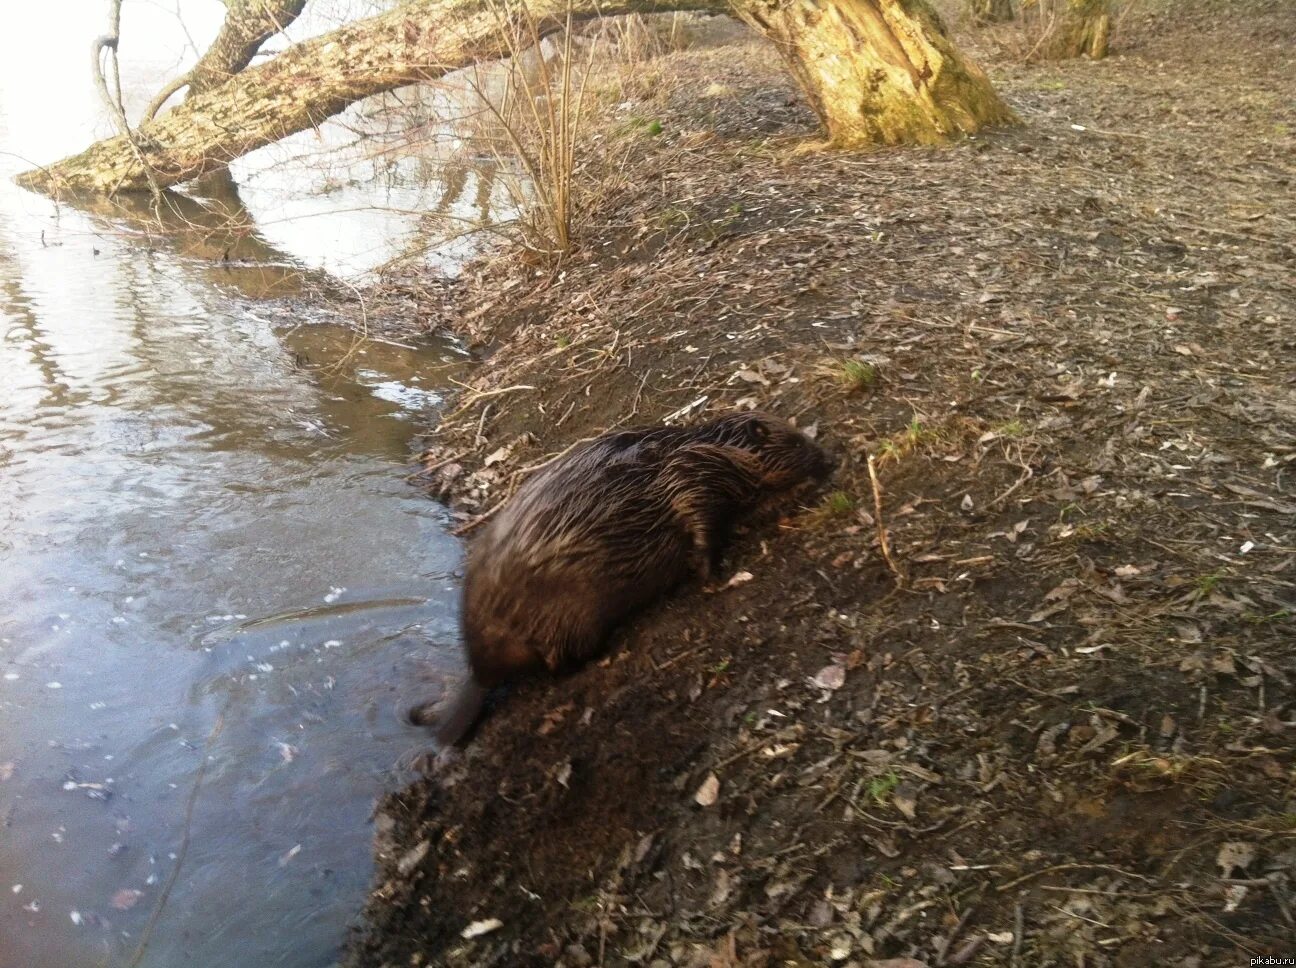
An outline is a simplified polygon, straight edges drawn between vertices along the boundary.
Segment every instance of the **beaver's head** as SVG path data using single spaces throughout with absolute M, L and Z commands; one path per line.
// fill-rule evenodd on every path
M 762 485 L 772 490 L 784 490 L 809 479 L 824 479 L 833 470 L 834 464 L 822 448 L 806 435 L 781 418 L 757 411 L 729 415 L 717 421 L 715 426 L 724 443 L 750 451 L 759 457 L 762 465 Z

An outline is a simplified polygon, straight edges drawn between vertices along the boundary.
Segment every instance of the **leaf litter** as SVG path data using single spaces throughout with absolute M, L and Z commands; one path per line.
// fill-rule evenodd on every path
M 1231 5 L 1227 23 L 1207 0 L 1170 5 L 1152 0 L 1121 21 L 1118 56 L 1103 62 L 1024 66 L 1003 55 L 994 31 L 959 34 L 1028 123 L 944 148 L 858 154 L 791 150 L 815 129 L 769 47 L 735 30 L 638 65 L 600 131 L 628 175 L 599 198 L 592 232 L 558 275 L 501 253 L 452 283 L 422 275 L 388 279 L 368 309 L 450 327 L 492 355 L 456 408 L 428 438 L 424 479 L 469 534 L 537 468 L 585 436 L 662 419 L 681 424 L 729 409 L 756 405 L 812 426 L 840 463 L 830 488 L 747 525 L 730 551 L 727 574 L 750 576 L 711 597 L 686 587 L 617 634 L 610 658 L 571 677 L 520 685 L 447 776 L 425 778 L 383 801 L 374 888 L 349 964 L 709 965 L 1218 964 L 1291 951 L 1296 832 L 1296 629 L 1296 391 L 1290 379 L 1296 226 L 1282 205 L 1292 181 L 1294 10 L 1260 0 Z M 615 120 L 618 109 L 662 118 L 662 135 L 644 139 Z M 870 382 L 840 377 L 848 360 L 882 360 Z M 469 939 L 461 933 L 488 913 L 500 926 Z

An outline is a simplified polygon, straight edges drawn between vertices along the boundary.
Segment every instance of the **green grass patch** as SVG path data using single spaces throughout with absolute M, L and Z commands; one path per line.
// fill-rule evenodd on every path
M 860 360 L 849 359 L 842 362 L 838 381 L 850 392 L 863 392 L 872 388 L 877 380 L 877 371 L 874 365 Z
M 832 492 L 825 497 L 821 506 L 823 511 L 828 515 L 835 517 L 841 517 L 853 513 L 856 507 L 856 500 L 846 492 L 838 490 Z
M 891 795 L 900 783 L 898 775 L 892 770 L 885 774 L 874 778 L 868 784 L 868 794 L 878 805 L 885 805 Z
M 1224 575 L 1224 569 L 1219 569 L 1211 573 L 1199 576 L 1194 580 L 1194 598 L 1198 600 L 1208 597 L 1217 590 Z

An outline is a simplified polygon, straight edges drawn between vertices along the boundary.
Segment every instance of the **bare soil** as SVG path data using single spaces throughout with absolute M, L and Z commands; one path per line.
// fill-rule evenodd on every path
M 1296 5 L 1195 1 L 1135 8 L 1107 61 L 1024 66 L 999 49 L 1001 33 L 961 34 L 1026 123 L 948 147 L 849 155 L 804 149 L 815 127 L 769 47 L 739 31 L 639 64 L 603 124 L 603 151 L 627 176 L 601 197 L 579 251 L 556 273 L 504 254 L 455 285 L 412 279 L 386 297 L 470 338 L 486 362 L 429 444 L 427 479 L 471 527 L 537 465 L 580 439 L 612 428 L 758 405 L 812 428 L 842 463 L 830 491 L 745 528 L 729 554 L 733 586 L 714 594 L 686 587 L 623 629 L 607 659 L 568 677 L 521 684 L 487 719 L 459 764 L 386 799 L 377 814 L 379 876 L 347 956 L 351 966 L 1152 965 L 1242 965 L 1258 955 L 1296 955 L 1296 456 L 1296 184 Z

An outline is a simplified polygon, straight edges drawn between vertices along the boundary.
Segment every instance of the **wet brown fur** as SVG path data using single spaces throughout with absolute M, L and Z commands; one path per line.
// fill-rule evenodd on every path
M 487 690 L 527 673 L 544 669 L 555 671 L 590 659 L 600 653 L 612 627 L 695 572 L 706 582 L 713 577 L 733 518 L 768 496 L 827 473 L 830 466 L 821 448 L 786 422 L 763 413 L 741 413 L 689 428 L 662 427 L 611 433 L 577 447 L 530 478 L 484 530 L 470 549 L 462 605 L 463 637 L 472 677 L 445 715 L 436 716 L 431 706 L 416 707 L 409 716 L 416 723 L 438 722 L 438 738 L 445 746 L 458 741 L 476 719 Z

